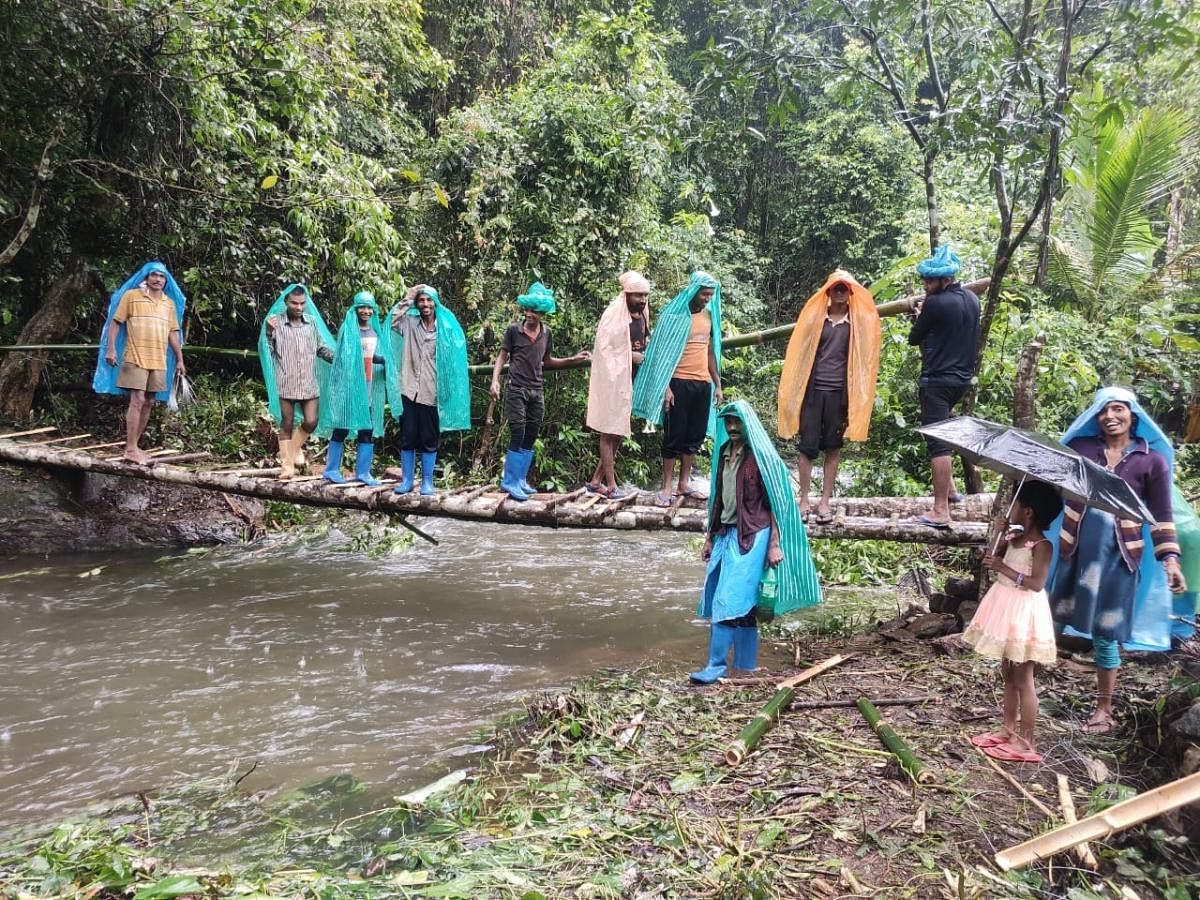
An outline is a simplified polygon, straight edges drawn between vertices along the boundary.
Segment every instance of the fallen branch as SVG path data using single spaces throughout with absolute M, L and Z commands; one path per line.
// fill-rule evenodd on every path
M 1057 818 L 1057 814 L 1034 796 L 1019 782 L 1003 769 L 990 757 L 980 749 L 976 748 L 982 758 L 1006 781 L 1048 818 L 1053 819 Z
M 858 709 L 879 738 L 896 759 L 900 766 L 917 785 L 931 784 L 936 781 L 935 775 L 927 770 L 907 745 L 882 718 L 870 700 L 861 696 L 857 701 Z
M 1200 771 L 1139 795 L 1072 824 L 1065 824 L 995 855 L 995 862 L 1004 871 L 1021 868 L 1039 859 L 1044 859 L 1088 841 L 1099 840 L 1189 803 L 1200 801 Z
M 727 749 L 724 757 L 727 764 L 732 767 L 738 765 L 794 699 L 796 686 L 840 664 L 851 657 L 838 655 L 817 664 L 778 684 L 776 693 L 745 727 L 739 736 Z

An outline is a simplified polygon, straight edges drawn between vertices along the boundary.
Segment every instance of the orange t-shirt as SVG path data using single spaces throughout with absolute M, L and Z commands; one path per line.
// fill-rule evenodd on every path
M 706 309 L 692 315 L 691 331 L 682 355 L 672 377 L 687 380 L 711 382 L 711 376 L 709 370 L 709 349 L 712 331 L 712 321 L 710 313 Z

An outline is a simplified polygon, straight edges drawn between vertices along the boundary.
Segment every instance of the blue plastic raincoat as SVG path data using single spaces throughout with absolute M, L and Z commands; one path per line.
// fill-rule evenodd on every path
M 270 413 L 277 423 L 281 422 L 281 414 L 274 361 L 267 338 L 266 319 L 286 316 L 286 298 L 297 289 L 303 290 L 306 299 L 305 314 L 313 324 L 323 345 L 332 349 L 335 341 L 313 300 L 307 287 L 302 284 L 294 283 L 287 286 L 269 309 L 260 330 L 258 351 L 267 393 Z M 319 357 L 314 357 L 314 370 L 322 397 L 327 392 L 332 365 Z M 295 411 L 295 424 L 303 421 L 303 410 L 297 407 Z
M 128 390 L 117 386 L 119 368 L 123 359 L 127 337 L 127 329 L 119 328 L 115 346 L 117 366 L 109 366 L 105 359 L 109 333 L 114 324 L 113 319 L 122 296 L 128 291 L 140 286 L 149 274 L 157 271 L 165 276 L 164 294 L 174 302 L 178 320 L 182 328 L 186 303 L 186 297 L 165 265 L 157 261 L 150 261 L 111 294 L 107 317 L 101 334 L 96 368 L 93 379 L 93 390 L 99 394 L 128 395 Z M 168 348 L 166 356 L 166 390 L 154 394 L 155 400 L 167 402 L 174 379 L 176 362 L 174 353 Z M 181 331 L 180 338 L 182 347 L 183 335 Z
M 454 314 L 441 302 L 439 293 L 432 287 L 426 286 L 419 292 L 433 300 L 436 312 L 437 342 L 436 346 L 437 400 L 439 431 L 470 430 L 470 397 L 467 348 L 465 334 Z M 398 370 L 403 366 L 404 336 L 389 327 L 393 354 Z M 420 314 L 414 303 L 406 312 L 409 317 L 419 318 Z M 401 404 L 392 403 L 393 416 L 399 418 L 402 412 Z M 387 323 L 391 324 L 398 304 L 388 314 Z

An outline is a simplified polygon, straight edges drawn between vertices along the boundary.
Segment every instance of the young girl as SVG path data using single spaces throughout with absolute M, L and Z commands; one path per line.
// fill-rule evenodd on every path
M 1034 747 L 1034 725 L 1039 706 L 1034 681 L 1034 663 L 1053 664 L 1056 659 L 1055 633 L 1045 586 L 1052 557 L 1052 547 L 1043 533 L 1062 509 L 1062 501 L 1053 488 L 1039 481 L 1024 483 L 1018 492 L 1008 520 L 1011 528 L 1002 558 L 986 553 L 982 564 L 998 574 L 996 579 L 962 637 L 982 655 L 1001 660 L 1004 682 L 1003 725 L 1000 731 L 981 734 L 970 740 L 986 754 L 996 759 L 1019 762 L 1042 762 Z

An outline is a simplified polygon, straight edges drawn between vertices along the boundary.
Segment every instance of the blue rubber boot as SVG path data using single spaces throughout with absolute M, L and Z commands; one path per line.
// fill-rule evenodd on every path
M 344 441 L 330 441 L 328 446 L 326 467 L 323 474 L 324 480 L 338 484 L 343 484 L 348 481 L 341 473 L 341 465 L 344 453 Z
M 521 451 L 509 450 L 505 456 L 503 477 L 500 486 L 512 499 L 523 502 L 529 500 L 529 495 L 520 488 L 520 468 L 523 460 Z
M 437 452 L 423 452 L 421 455 L 421 480 L 420 495 L 429 496 L 436 494 L 433 483 L 434 477 L 434 472 L 437 456 Z
M 398 486 L 394 489 L 394 493 L 399 494 L 404 494 L 409 492 L 413 489 L 416 454 L 415 450 L 401 450 L 401 457 L 402 479 Z
M 733 668 L 748 672 L 754 671 L 757 667 L 757 660 L 759 641 L 759 628 L 755 625 L 746 627 L 737 627 L 734 641 Z
M 711 634 L 708 663 L 705 669 L 692 673 L 689 677 L 693 683 L 710 684 L 727 674 L 728 670 L 726 659 L 735 637 L 736 628 L 719 623 L 714 623 L 711 627 Z
M 533 449 L 526 449 L 521 451 L 521 466 L 519 476 L 520 487 L 526 494 L 532 495 L 538 491 L 528 483 L 527 477 L 533 461 L 534 453 Z
M 357 480 L 368 486 L 378 486 L 382 483 L 371 476 L 370 471 L 373 458 L 374 443 L 358 442 L 356 450 L 356 457 L 355 476 Z

